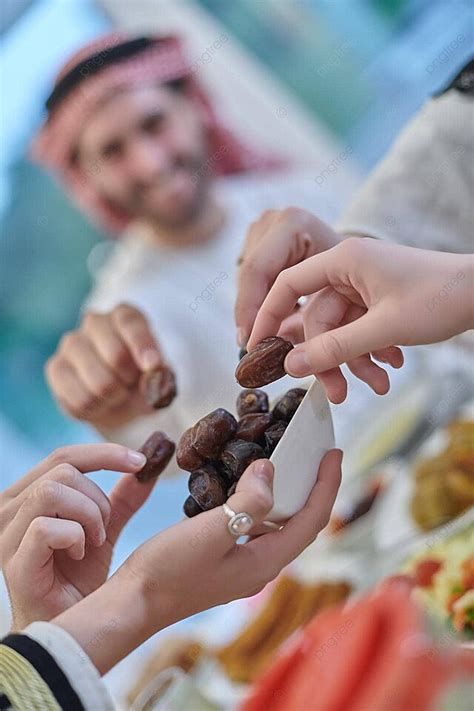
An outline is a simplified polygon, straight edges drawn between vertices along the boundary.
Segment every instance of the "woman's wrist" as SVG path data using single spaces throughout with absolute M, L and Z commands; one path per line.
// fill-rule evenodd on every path
M 114 575 L 98 589 L 51 621 L 54 624 L 62 628 L 75 639 L 98 670 L 103 675 L 153 634 L 165 626 L 155 617 L 151 620 L 149 606 L 143 590 L 143 583 L 137 578 L 129 577 L 126 585 L 120 578 Z

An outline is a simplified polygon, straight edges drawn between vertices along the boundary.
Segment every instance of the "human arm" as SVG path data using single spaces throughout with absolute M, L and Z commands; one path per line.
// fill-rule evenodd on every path
M 0 547 L 2 568 L 9 593 L 13 615 L 13 629 L 20 629 L 34 620 L 49 620 L 100 586 L 107 578 L 114 545 L 121 531 L 128 521 L 147 499 L 157 480 L 145 483 L 138 482 L 135 475 L 145 464 L 145 455 L 116 444 L 74 445 L 58 449 L 0 494 Z M 124 472 L 107 496 L 86 474 L 101 469 Z
M 317 482 L 304 508 L 289 521 L 283 530 L 267 533 L 251 539 L 243 545 L 237 545 L 226 529 L 228 520 L 220 507 L 179 523 L 154 537 L 140 547 L 103 586 L 72 608 L 54 619 L 54 623 L 73 636 L 101 673 L 105 672 L 155 632 L 179 620 L 206 609 L 257 593 L 306 547 L 327 524 L 340 482 L 341 453 L 333 450 L 325 458 L 320 468 Z M 235 511 L 249 511 L 257 525 L 263 520 L 272 506 L 272 465 L 261 459 L 246 470 L 228 503 Z

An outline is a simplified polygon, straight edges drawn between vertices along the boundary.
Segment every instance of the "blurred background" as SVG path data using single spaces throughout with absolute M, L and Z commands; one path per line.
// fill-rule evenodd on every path
M 430 95 L 447 83 L 472 52 L 474 4 L 468 0 L 172 0 L 0 0 L 1 63 L 0 68 L 1 145 L 0 182 L 0 448 L 0 479 L 3 489 L 58 445 L 97 439 L 93 430 L 65 417 L 51 398 L 43 376 L 44 365 L 64 332 L 75 327 L 95 272 L 107 257 L 111 243 L 95 230 L 70 203 L 51 178 L 27 160 L 30 140 L 43 115 L 43 106 L 57 70 L 66 57 L 95 36 L 116 26 L 140 33 L 174 32 L 186 37 L 189 58 L 229 123 L 251 142 L 281 151 L 302 166 L 326 165 L 344 151 L 351 157 L 344 166 L 359 183 L 387 150 L 402 127 Z M 128 529 L 119 547 L 116 563 L 145 538 L 178 518 L 186 482 L 167 479 L 160 482 L 159 511 L 151 499 Z M 350 409 L 346 409 L 346 441 L 378 422 L 391 427 L 389 399 L 377 406 L 373 395 L 365 420 L 357 420 L 357 432 Z M 404 405 L 412 412 L 417 383 L 427 401 L 433 394 L 421 377 L 430 356 L 420 366 L 407 364 Z M 462 389 L 457 379 L 439 401 L 451 406 Z M 370 468 L 353 454 L 346 465 L 354 471 Z M 364 576 L 374 561 L 371 547 L 359 567 Z M 226 37 L 218 51 L 211 50 L 215 40 Z M 397 512 L 394 528 L 400 528 Z M 390 512 L 382 511 L 385 523 Z M 352 549 L 347 559 L 354 560 Z
M 239 129 L 262 141 L 281 142 L 296 159 L 323 146 L 326 153 L 350 146 L 352 159 L 363 176 L 384 153 L 399 130 L 429 94 L 445 82 L 468 54 L 472 41 L 472 2 L 461 0 L 231 0 L 136 0 L 133 4 L 122 0 L 2 0 L 0 8 L 1 56 L 0 275 L 1 330 L 0 429 L 5 454 L 2 463 L 11 479 L 56 445 L 91 438 L 91 431 L 64 418 L 53 402 L 44 381 L 43 368 L 63 332 L 75 326 L 82 301 L 89 290 L 93 272 L 106 256 L 108 243 L 82 217 L 48 176 L 27 160 L 29 140 L 42 115 L 42 108 L 58 66 L 68 54 L 96 35 L 117 24 L 135 30 L 179 31 L 189 39 L 189 57 L 228 113 L 235 116 Z M 229 39 L 217 53 L 205 51 L 223 33 Z M 242 95 L 247 102 L 242 112 Z

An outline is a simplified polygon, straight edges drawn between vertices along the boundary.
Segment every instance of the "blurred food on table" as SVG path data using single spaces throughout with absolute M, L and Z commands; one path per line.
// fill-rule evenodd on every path
M 468 528 L 429 547 L 425 544 L 420 552 L 414 555 L 404 568 L 403 575 L 414 589 L 416 598 L 422 601 L 435 616 L 457 633 L 462 633 L 474 639 L 474 529 L 472 524 Z
M 269 666 L 279 648 L 297 629 L 306 624 L 321 610 L 346 599 L 351 591 L 351 587 L 346 581 L 322 581 L 310 585 L 301 583 L 296 579 L 285 575 L 280 577 L 256 614 L 243 629 L 237 638 L 217 651 L 217 656 L 229 678 L 234 682 L 251 683 Z
M 424 531 L 428 531 L 451 520 L 474 504 L 474 420 L 457 420 L 448 425 L 445 431 L 448 440 L 446 446 L 439 454 L 419 461 L 414 470 L 415 487 L 410 506 L 411 514 L 417 525 Z

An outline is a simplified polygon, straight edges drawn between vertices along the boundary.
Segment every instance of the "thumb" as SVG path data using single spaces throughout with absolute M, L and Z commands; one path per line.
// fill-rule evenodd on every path
M 148 498 L 157 482 L 158 478 L 153 479 L 147 482 L 139 482 L 134 474 L 124 474 L 117 482 L 112 489 L 109 495 L 109 499 L 111 507 L 110 521 L 107 527 L 107 538 L 112 545 L 114 545 L 124 527 L 132 517 L 142 506 Z
M 371 351 L 377 350 L 392 345 L 388 331 L 388 318 L 382 319 L 369 310 L 365 315 L 348 324 L 321 334 L 309 340 L 289 353 L 285 361 L 285 368 L 287 373 L 295 377 L 301 377 L 311 374 L 315 374 L 327 371 Z
M 236 492 L 225 503 L 236 513 L 245 513 L 251 516 L 254 528 L 264 520 L 273 506 L 273 482 L 274 468 L 272 463 L 264 458 L 253 462 L 248 466 L 237 484 Z M 202 513 L 185 523 L 195 528 L 196 533 L 191 547 L 208 551 L 211 546 L 213 554 L 224 555 L 230 550 L 234 548 L 236 540 L 226 528 L 230 520 L 224 512 L 223 507 L 219 506 L 209 511 Z

